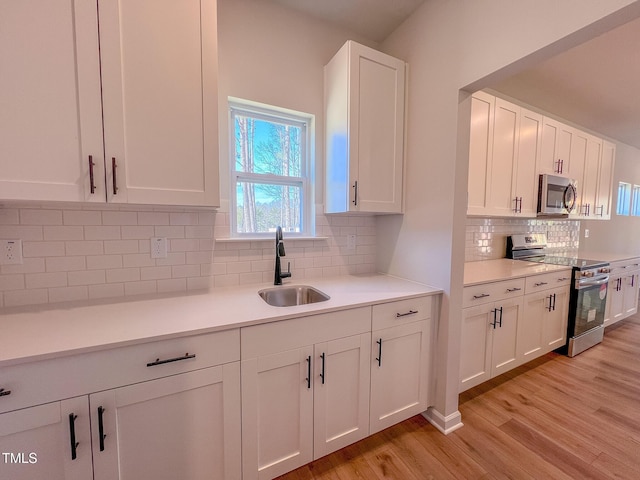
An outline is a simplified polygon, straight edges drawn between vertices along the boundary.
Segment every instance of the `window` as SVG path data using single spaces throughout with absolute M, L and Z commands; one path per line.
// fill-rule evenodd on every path
M 291 236 L 313 235 L 312 214 L 313 192 L 309 176 L 311 170 L 309 148 L 309 125 L 314 118 L 300 114 L 292 114 L 272 107 L 230 102 L 232 140 L 231 144 L 231 174 L 232 182 L 230 198 L 231 235 L 235 237 L 267 236 L 279 226 Z
M 619 182 L 618 191 L 617 209 L 616 210 L 617 215 L 629 215 L 630 211 L 630 204 L 631 184 L 623 182 Z
M 634 216 L 640 216 L 640 185 L 633 185 L 632 194 L 631 211 L 631 215 Z

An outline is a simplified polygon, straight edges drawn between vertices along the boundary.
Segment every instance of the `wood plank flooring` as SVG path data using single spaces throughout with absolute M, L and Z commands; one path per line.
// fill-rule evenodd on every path
M 447 436 L 442 435 L 421 416 L 417 416 L 287 474 L 279 479 L 296 480 L 324 479 L 339 480 L 364 479 L 368 480 L 479 479 L 640 479 L 640 314 L 607 328 L 604 342 L 573 358 L 552 353 L 461 394 L 460 405 L 464 427 Z

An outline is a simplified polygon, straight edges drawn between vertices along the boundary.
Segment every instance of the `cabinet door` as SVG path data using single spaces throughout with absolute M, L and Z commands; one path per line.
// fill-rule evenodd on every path
M 491 303 L 463 309 L 461 335 L 460 386 L 460 392 L 486 381 L 491 377 L 491 368 L 492 328 L 489 324 L 493 314 L 494 307 Z
M 313 460 L 313 368 L 314 354 L 312 346 L 302 348 L 242 361 L 242 433 L 243 479 L 270 479 L 288 472 Z
M 607 304 L 610 304 L 609 317 L 610 323 L 614 323 L 624 318 L 624 297 L 623 278 L 619 277 L 609 281 L 607 292 Z
M 538 173 L 543 174 L 548 174 L 570 176 L 570 166 L 572 145 L 572 141 L 574 134 L 574 130 L 570 127 L 562 123 L 547 117 L 543 117 L 541 156 Z
M 95 2 L 88 0 L 13 1 L 3 0 L 0 5 L 0 108 L 0 199 L 71 201 L 104 201 L 102 137 L 98 32 Z M 89 186 L 89 156 L 95 163 L 94 170 L 96 190 L 92 196 Z
M 361 334 L 315 345 L 314 352 L 314 458 L 319 458 L 366 437 L 369 433 L 369 392 L 370 384 L 369 365 L 371 333 Z
M 351 188 L 350 207 L 354 210 L 365 212 L 400 213 L 402 209 L 403 159 L 404 138 L 405 62 L 351 41 L 349 80 L 350 140 L 350 160 L 349 175 L 354 186 L 357 181 L 357 188 Z
M 602 141 L 595 137 L 588 135 L 586 138 L 586 150 L 584 162 L 584 170 L 582 179 L 582 183 L 578 185 L 580 191 L 579 196 L 581 199 L 578 212 L 581 216 L 598 218 L 596 210 L 596 206 L 598 201 L 597 192 L 598 180 L 600 169 L 600 163 L 602 151 Z
M 95 480 L 175 479 L 182 478 L 200 480 L 241 478 L 240 436 L 240 370 L 238 362 L 227 364 L 132 385 L 90 395 L 92 423 Z M 104 438 L 100 439 L 101 425 Z M 99 408 L 105 409 L 101 414 Z
M 514 188 L 512 196 L 518 199 L 518 214 L 525 216 L 535 216 L 537 211 L 538 181 L 536 174 L 541 152 L 542 126 L 543 116 L 521 107 L 518 141 L 517 161 L 514 170 Z
M 0 423 L 0 477 L 9 480 L 32 480 L 36 479 L 59 480 L 84 480 L 92 478 L 91 442 L 88 399 L 84 396 L 1 414 Z M 72 432 L 75 443 L 75 456 L 72 451 Z
M 515 367 L 517 362 L 517 338 L 520 321 L 523 315 L 524 300 L 522 297 L 516 298 L 496 304 L 493 311 L 495 316 L 490 319 L 497 325 L 489 325 L 493 335 L 492 346 L 492 359 L 491 376 L 497 376 Z
M 624 317 L 632 315 L 636 313 L 638 309 L 638 274 L 632 274 L 622 278 L 623 298 L 623 307 Z
M 172 0 L 99 0 L 100 42 L 104 114 L 104 128 L 108 199 L 112 202 L 187 205 L 218 205 L 217 70 L 216 0 L 186 0 L 177 2 Z
M 495 102 L 496 98 L 483 92 L 477 92 L 472 95 L 471 105 L 469 152 L 468 195 L 468 204 L 467 215 L 485 215 L 489 204 L 490 192 L 488 188 L 491 174 L 491 161 L 493 153 L 493 137 Z
M 553 296 L 550 309 L 545 309 L 543 320 L 543 330 L 544 348 L 542 353 L 548 352 L 565 345 L 567 336 L 567 329 L 569 302 L 570 291 L 569 288 L 549 290 L 549 294 Z
M 603 140 L 602 153 L 599 175 L 597 200 L 594 214 L 600 218 L 607 219 L 611 218 L 613 178 L 613 172 L 615 164 L 615 159 L 616 145 Z
M 371 369 L 371 412 L 370 429 L 372 434 L 426 410 L 428 403 L 430 380 L 430 352 L 431 338 L 430 321 L 426 320 L 375 331 L 372 336 Z
M 491 170 L 488 189 L 490 193 L 489 207 L 486 213 L 507 216 L 512 215 L 516 209 L 515 196 L 513 195 L 514 187 L 514 168 L 517 158 L 517 139 L 520 117 L 520 107 L 496 97 L 493 139 L 493 155 L 491 161 Z
M 517 355 L 519 364 L 525 363 L 543 354 L 545 345 L 543 333 L 543 329 L 544 319 L 548 312 L 551 304 L 551 295 L 548 290 L 526 295 L 524 298 L 523 320 L 518 331 L 517 343 L 518 347 Z

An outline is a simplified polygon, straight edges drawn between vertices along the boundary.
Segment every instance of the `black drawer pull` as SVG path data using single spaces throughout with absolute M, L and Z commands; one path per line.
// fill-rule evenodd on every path
M 196 354 L 192 354 L 186 353 L 184 356 L 178 357 L 173 358 L 164 360 L 156 359 L 156 361 L 149 363 L 146 364 L 147 367 L 151 367 L 169 363 L 180 361 L 188 359 L 192 359 L 196 357 Z
M 547 285 L 547 282 L 537 282 L 539 283 L 534 283 L 534 287 L 538 287 L 540 286 Z
M 5 390 L 4 388 L 0 388 L 0 397 L 2 397 L 7 396 L 11 394 L 11 390 Z
M 507 292 L 510 293 L 518 291 L 520 291 L 523 289 L 521 288 L 515 287 L 513 288 L 509 288 L 508 287 Z
M 488 297 L 491 295 L 489 294 L 484 294 L 484 293 L 479 295 L 475 295 L 474 294 L 473 299 L 479 299 L 483 298 Z
M 396 318 L 404 317 L 405 316 L 414 315 L 420 312 L 417 311 L 409 310 L 409 312 L 403 313 L 396 313 Z

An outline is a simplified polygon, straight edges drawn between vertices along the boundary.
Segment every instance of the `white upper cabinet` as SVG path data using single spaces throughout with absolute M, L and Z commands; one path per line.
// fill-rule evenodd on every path
M 217 67 L 216 0 L 157 1 L 105 0 L 88 0 L 37 2 L 12 2 L 1 0 L 0 61 L 10 74 L 1 76 L 0 144 L 4 145 L 0 163 L 0 185 L 3 199 L 57 200 L 180 205 L 218 206 Z
M 544 117 L 543 122 L 542 133 L 541 156 L 538 171 L 539 174 L 545 174 L 560 175 L 573 178 L 572 173 L 573 173 L 571 160 L 572 146 L 575 130 L 567 125 L 547 117 Z
M 483 92 L 476 92 L 471 99 L 470 145 L 468 193 L 468 215 L 523 216 L 536 216 L 537 201 L 536 168 L 540 153 L 540 145 L 542 122 L 542 116 L 499 98 L 494 97 Z
M 402 207 L 405 101 L 405 62 L 349 40 L 325 67 L 326 166 L 325 212 L 330 213 L 347 212 L 402 213 Z
M 612 204 L 613 172 L 615 164 L 616 145 L 610 142 L 603 141 L 597 192 L 597 200 L 594 212 L 595 218 L 610 219 L 611 217 Z
M 96 185 L 96 194 L 90 195 L 89 159 L 93 159 L 95 178 L 105 179 L 101 170 L 103 159 L 98 31 L 95 1 L 76 0 L 20 1 L 0 0 L 0 7 L 0 183 L 0 199 L 80 201 L 89 201 L 94 197 L 105 194 L 104 183 Z

